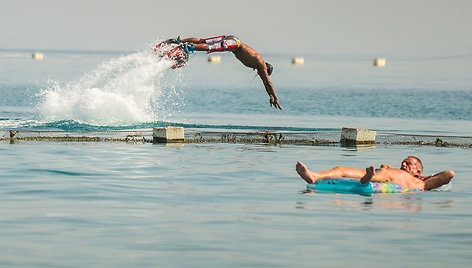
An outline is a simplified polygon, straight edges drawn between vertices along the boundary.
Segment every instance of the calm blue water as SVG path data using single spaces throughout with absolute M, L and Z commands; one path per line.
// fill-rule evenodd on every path
M 472 235 L 470 228 L 472 221 L 471 149 L 381 145 L 371 149 L 253 144 L 202 144 L 168 145 L 108 143 L 1 142 L 0 151 L 0 266 L 12 267 L 188 267 L 199 266 L 222 267 L 338 267 L 350 266 L 415 267 L 422 265 L 437 267 L 467 267 L 471 261 Z M 470 135 L 472 128 L 472 98 L 471 57 L 423 58 L 391 57 L 386 68 L 373 68 L 369 56 L 314 55 L 305 59 L 305 66 L 291 66 L 289 56 L 266 55 L 266 59 L 276 67 L 272 76 L 283 111 L 277 111 L 269 107 L 267 96 L 256 73 L 243 67 L 230 56 L 223 56 L 221 64 L 208 64 L 204 55 L 192 57 L 188 67 L 174 71 L 168 70 L 168 63 L 157 62 L 144 52 L 122 55 L 118 53 L 46 52 L 44 61 L 32 61 L 29 52 L 0 51 L 0 128 L 63 130 L 95 130 L 143 128 L 169 123 L 201 128 L 208 127 L 216 128 L 339 129 L 344 126 L 416 133 L 438 132 L 447 135 Z M 388 163 L 396 166 L 407 155 L 418 155 L 424 162 L 426 175 L 450 168 L 456 172 L 452 191 L 366 196 L 307 193 L 303 182 L 294 171 L 296 161 L 301 160 L 315 171 L 339 165 L 358 167 Z

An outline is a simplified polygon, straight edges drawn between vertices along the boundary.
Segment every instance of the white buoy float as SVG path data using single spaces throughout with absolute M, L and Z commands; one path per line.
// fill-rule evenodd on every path
M 39 52 L 35 52 L 32 54 L 32 58 L 36 60 L 43 60 L 44 58 L 44 54 Z
M 384 58 L 375 58 L 373 61 L 373 65 L 377 67 L 385 67 L 386 65 L 386 59 Z
M 208 58 L 208 62 L 213 63 L 220 63 L 221 61 L 221 56 L 215 55 L 210 56 Z
M 305 64 L 304 63 L 304 58 L 302 57 L 296 57 L 292 58 L 292 64 L 301 65 Z

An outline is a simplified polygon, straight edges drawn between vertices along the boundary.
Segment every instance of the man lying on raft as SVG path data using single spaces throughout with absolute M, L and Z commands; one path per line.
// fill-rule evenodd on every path
M 296 169 L 297 173 L 308 183 L 313 183 L 320 179 L 331 177 L 342 177 L 359 179 L 362 184 L 370 182 L 390 182 L 408 188 L 414 189 L 429 190 L 437 188 L 450 182 L 454 176 L 454 172 L 451 170 L 444 171 L 433 175 L 427 176 L 422 175 L 423 166 L 419 158 L 413 156 L 409 156 L 401 162 L 401 169 L 398 169 L 386 164 L 382 164 L 380 169 L 376 171 L 372 165 L 364 170 L 339 166 L 335 167 L 331 169 L 319 172 L 312 172 L 301 162 L 297 162 Z
M 269 77 L 273 71 L 273 67 L 262 58 L 254 49 L 242 42 L 236 37 L 232 35 L 227 36 L 223 35 L 204 39 L 194 38 L 190 38 L 182 39 L 181 42 L 186 43 L 190 43 L 190 50 L 202 51 L 206 51 L 209 53 L 216 52 L 231 51 L 239 61 L 249 68 L 256 69 L 258 74 L 259 75 L 270 98 L 270 105 L 277 109 L 283 110 L 282 109 L 277 99 L 273 85 Z

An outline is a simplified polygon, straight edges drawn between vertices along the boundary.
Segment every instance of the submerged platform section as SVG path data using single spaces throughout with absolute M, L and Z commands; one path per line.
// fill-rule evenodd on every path
M 233 129 L 192 128 L 188 129 L 172 126 L 148 129 L 111 130 L 105 131 L 77 131 L 43 130 L 0 129 L 0 141 L 10 141 L 11 143 L 25 141 L 85 142 L 117 142 L 140 143 L 252 143 L 325 146 L 334 146 L 372 148 L 378 145 L 405 145 L 472 148 L 472 136 L 429 135 L 423 134 L 387 132 L 345 128 L 331 131 L 286 131 Z

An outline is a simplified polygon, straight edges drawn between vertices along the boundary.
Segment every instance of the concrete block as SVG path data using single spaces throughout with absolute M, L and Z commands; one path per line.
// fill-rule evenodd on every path
M 366 130 L 367 129 L 347 128 L 343 128 L 342 131 L 340 141 L 343 144 L 370 144 L 375 143 L 376 133 L 376 131 Z
M 184 142 L 184 128 L 182 127 L 174 127 L 168 126 L 170 127 L 159 127 L 153 128 L 153 142 L 156 143 L 173 143 Z

